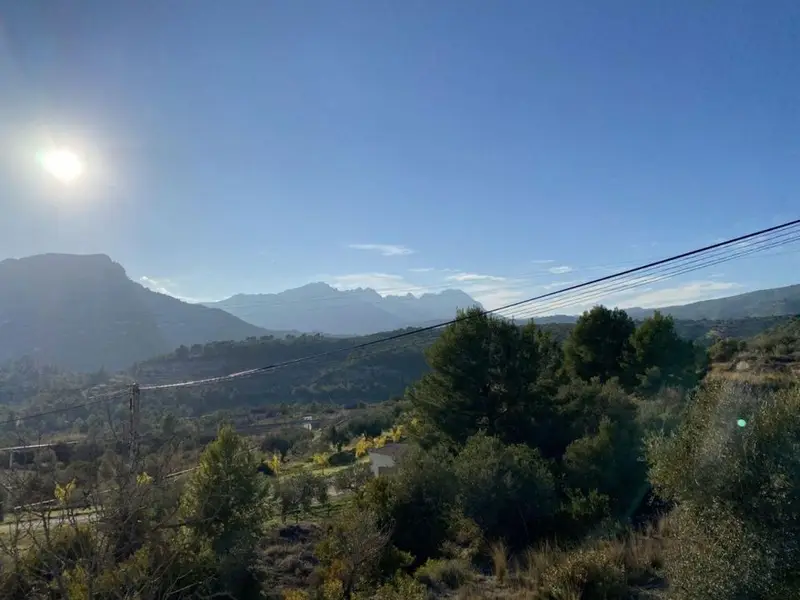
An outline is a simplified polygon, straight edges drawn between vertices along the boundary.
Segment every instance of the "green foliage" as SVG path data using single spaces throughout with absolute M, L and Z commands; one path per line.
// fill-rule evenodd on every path
M 259 458 L 251 449 L 244 438 L 237 435 L 230 426 L 220 428 L 217 439 L 207 447 L 201 456 L 198 467 L 187 484 L 182 500 L 181 513 L 194 535 L 200 540 L 209 543 L 214 554 L 219 556 L 252 550 L 263 530 L 266 520 L 270 513 L 268 480 L 258 475 Z
M 800 461 L 795 445 L 800 436 L 800 391 L 750 388 L 710 381 L 686 395 L 706 370 L 705 353 L 678 336 L 674 321 L 657 313 L 636 327 L 623 311 L 596 308 L 582 316 L 562 348 L 541 330 L 470 311 L 441 334 L 427 352 L 430 371 L 411 387 L 405 399 L 367 410 L 363 403 L 346 425 L 325 428 L 312 445 L 309 431 L 288 427 L 256 440 L 260 453 L 226 426 L 208 446 L 184 489 L 165 485 L 149 461 L 125 480 L 116 452 L 86 442 L 27 458 L 44 476 L 21 481 L 13 497 L 52 499 L 54 487 L 66 508 L 99 478 L 109 487 L 98 522 L 68 535 L 55 528 L 47 552 L 30 552 L 18 568 L 0 576 L 3 597 L 105 598 L 220 597 L 254 598 L 296 588 L 316 568 L 304 596 L 331 600 L 378 598 L 389 600 L 464 593 L 467 585 L 479 593 L 490 583 L 520 597 L 610 599 L 640 597 L 665 568 L 673 598 L 737 599 L 747 597 L 775 600 L 796 596 L 800 555 Z M 269 391 L 242 380 L 241 387 L 205 389 L 199 406 L 261 400 L 254 412 L 274 420 L 281 413 L 337 412 L 333 403 L 269 409 L 270 398 L 313 397 L 329 385 L 351 399 L 384 386 L 381 359 L 358 352 L 342 357 L 349 374 L 339 381 L 326 370 L 287 375 Z M 644 447 L 658 498 L 676 503 L 674 530 L 659 539 L 658 553 L 620 535 L 648 488 Z M 272 341 L 184 348 L 164 361 L 206 369 L 228 356 L 246 362 L 268 351 L 291 354 L 320 340 L 300 340 Z M 294 456 L 316 454 L 321 467 L 348 465 L 365 450 L 401 436 L 411 447 L 391 473 L 373 479 L 369 466 L 359 462 L 325 479 L 294 463 Z M 778 362 L 790 359 L 792 324 L 741 350 Z M 263 543 L 274 504 L 284 519 L 315 519 L 323 523 L 282 526 L 279 544 Z M 411 382 L 417 359 L 396 347 L 391 385 Z M 527 544 L 549 549 L 559 539 L 569 544 L 567 549 L 532 551 L 541 560 L 526 582 L 517 567 Z M 162 406 L 147 421 L 153 436 L 181 434 L 181 419 L 165 419 Z M 495 577 L 473 576 L 472 564 L 486 567 L 493 561 Z M 272 478 L 262 477 L 264 452 L 274 458 Z M 187 451 L 196 453 L 208 440 L 198 436 L 187 441 Z M 316 545 L 315 555 L 286 552 L 301 539 L 305 551 Z M 194 402 L 194 393 L 175 392 L 177 406 Z M 329 501 L 329 485 L 351 497 Z M 282 570 L 294 573 L 288 586 L 274 576 Z M 354 450 L 340 450 L 354 436 L 358 441 Z M 371 388 L 370 373 L 382 382 Z
M 346 451 L 340 451 L 330 455 L 327 459 L 327 464 L 333 467 L 350 465 L 356 462 L 355 450 L 348 450 Z
M 630 383 L 630 367 L 634 350 L 631 344 L 631 337 L 635 330 L 635 322 L 622 310 L 597 306 L 589 311 L 584 312 L 575 325 L 564 345 L 564 359 L 565 369 L 572 377 L 588 381 L 596 377 L 602 382 L 617 377 L 624 385 Z
M 383 524 L 393 524 L 392 542 L 399 549 L 413 555 L 418 563 L 438 554 L 444 542 L 451 537 L 454 513 L 457 505 L 458 483 L 451 464 L 453 459 L 441 447 L 430 451 L 413 450 L 404 456 L 403 461 L 390 477 L 380 477 L 369 482 L 365 487 L 358 502 L 364 509 L 375 511 Z
M 739 353 L 747 349 L 747 345 L 746 341 L 732 338 L 725 338 L 717 340 L 709 349 L 709 355 L 712 362 L 726 362 L 730 361 Z
M 521 443 L 536 436 L 540 417 L 547 412 L 547 396 L 555 385 L 560 353 L 557 346 L 533 324 L 521 328 L 508 321 L 472 309 L 458 314 L 461 319 L 446 329 L 426 354 L 432 370 L 410 389 L 409 396 L 415 410 L 424 421 L 435 426 L 447 439 L 460 446 L 481 429 L 507 443 Z
M 656 311 L 653 316 L 645 320 L 637 327 L 630 337 L 631 355 L 630 359 L 632 369 L 638 376 L 640 390 L 652 393 L 665 386 L 685 388 L 694 387 L 703 373 L 704 364 L 698 360 L 703 354 L 699 354 L 691 341 L 684 340 L 677 335 L 673 318 Z
M 676 597 L 689 598 L 695 592 L 688 589 L 690 583 L 705 591 L 703 597 L 726 599 L 744 597 L 783 598 L 800 583 L 796 568 L 800 555 L 796 542 L 800 535 L 800 458 L 796 442 L 800 437 L 800 386 L 775 391 L 712 379 L 696 394 L 685 420 L 673 437 L 654 440 L 649 450 L 650 476 L 658 492 L 680 504 L 679 526 L 668 562 L 674 578 L 688 583 L 676 585 Z
M 631 503 L 646 480 L 646 464 L 640 459 L 643 453 L 640 430 L 632 415 L 628 421 L 614 420 L 607 416 L 603 417 L 595 434 L 591 434 L 576 440 L 569 445 L 564 455 L 563 462 L 568 486 L 588 494 L 594 491 L 612 500 L 609 508 L 615 516 L 620 516 L 631 510 Z
M 351 437 L 349 433 L 346 429 L 337 428 L 335 425 L 331 425 L 325 429 L 323 433 L 323 439 L 336 449 L 337 452 L 341 452 L 343 446 L 349 442 Z
M 337 490 L 342 491 L 356 491 L 363 487 L 373 476 L 368 464 L 359 464 L 350 468 L 341 470 L 334 475 L 333 482 Z
M 372 598 L 372 600 L 426 600 L 428 596 L 424 585 L 416 581 L 411 577 L 399 571 L 392 580 L 384 584 L 378 588 Z
M 317 548 L 317 555 L 324 566 L 326 580 L 340 581 L 343 599 L 350 599 L 354 592 L 369 586 L 371 582 L 382 579 L 383 575 L 380 570 L 382 561 L 385 555 L 390 552 L 391 524 L 384 522 L 373 512 L 360 510 L 354 507 L 343 511 L 331 522 L 325 537 Z
M 460 506 L 466 516 L 475 521 L 488 538 L 504 538 L 520 547 L 523 543 L 530 544 L 537 540 L 556 511 L 557 501 L 555 482 L 547 464 L 535 449 L 522 445 L 505 445 L 496 438 L 480 434 L 469 439 L 464 448 L 455 459 L 454 468 L 458 480 Z
M 382 410 L 374 410 L 366 414 L 355 417 L 347 422 L 346 431 L 350 438 L 356 438 L 361 436 L 370 437 L 376 437 L 391 426 L 393 417 L 388 411 Z
M 457 589 L 470 580 L 473 575 L 469 563 L 462 559 L 429 559 L 415 571 L 414 576 L 418 580 L 434 590 Z

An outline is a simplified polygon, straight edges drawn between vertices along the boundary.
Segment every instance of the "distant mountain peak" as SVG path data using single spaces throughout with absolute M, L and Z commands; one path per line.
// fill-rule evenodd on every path
M 113 369 L 129 366 L 133 362 L 171 351 L 177 346 L 225 340 L 236 340 L 268 333 L 225 312 L 183 302 L 175 298 L 152 291 L 129 279 L 123 267 L 104 254 L 81 255 L 59 254 L 45 254 L 0 262 L 0 361 L 30 355 L 44 364 L 52 364 L 75 370 L 95 370 L 102 366 Z
M 361 335 L 450 320 L 455 316 L 457 309 L 480 304 L 461 290 L 451 289 L 436 293 L 429 292 L 417 297 L 410 293 L 403 295 L 382 295 L 373 288 L 338 289 L 325 282 L 315 282 L 274 294 L 237 295 L 222 301 L 205 305 L 225 310 L 247 322 L 269 329 L 294 330 L 311 333 L 325 333 L 333 335 Z

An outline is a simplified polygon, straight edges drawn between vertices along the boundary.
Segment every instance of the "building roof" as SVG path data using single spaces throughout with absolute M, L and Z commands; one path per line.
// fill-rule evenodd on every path
M 369 454 L 377 454 L 390 457 L 396 460 L 402 457 L 403 454 L 408 451 L 409 447 L 408 444 L 402 443 L 390 443 L 392 444 L 387 444 L 382 447 L 378 448 L 369 449 Z

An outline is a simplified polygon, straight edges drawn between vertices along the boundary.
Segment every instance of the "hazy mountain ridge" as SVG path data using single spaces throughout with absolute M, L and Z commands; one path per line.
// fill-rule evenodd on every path
M 419 297 L 409 294 L 402 296 L 382 296 L 372 289 L 339 290 L 325 283 L 319 282 L 273 294 L 239 294 L 218 302 L 204 304 L 206 306 L 223 309 L 245 321 L 267 329 L 288 330 L 335 335 L 364 335 L 449 320 L 455 316 L 457 309 L 481 304 L 462 291 L 451 288 L 438 293 L 426 293 Z
M 173 350 L 176 346 L 203 343 L 221 339 L 239 339 L 268 333 L 221 310 L 186 303 L 166 295 L 154 292 L 130 280 L 122 266 L 103 255 L 46 254 L 0 262 L 0 361 L 29 355 L 41 363 L 52 364 L 74 370 L 94 370 L 102 366 L 111 369 L 122 368 L 134 362 Z
M 657 310 L 670 315 L 676 319 L 691 320 L 713 320 L 736 319 L 800 314 L 800 284 L 789 286 L 759 290 L 727 297 L 696 302 L 683 305 L 669 306 L 656 309 L 630 308 L 625 309 L 632 318 L 639 319 L 649 317 Z
M 754 291 L 726 297 L 695 302 L 683 305 L 675 305 L 657 308 L 628 307 L 623 309 L 634 319 L 641 320 L 650 317 L 657 311 L 670 315 L 677 320 L 694 321 L 718 321 L 787 316 L 800 314 L 800 284 Z M 560 314 L 534 318 L 534 322 L 541 325 L 555 323 L 575 323 L 579 315 Z
M 383 297 L 373 289 L 338 290 L 325 283 L 315 283 L 276 294 L 251 295 L 241 294 L 208 306 L 188 303 L 150 290 L 129 279 L 123 267 L 104 255 L 49 254 L 0 261 L 0 362 L 28 355 L 41 364 L 50 364 L 75 371 L 112 370 L 173 351 L 176 347 L 270 335 L 281 337 L 288 333 L 317 332 L 342 338 L 434 324 L 452 319 L 457 309 L 479 304 L 459 289 L 432 294 Z M 682 321 L 692 321 L 688 337 L 694 337 L 710 326 L 724 336 L 728 329 L 756 333 L 773 317 L 800 314 L 800 284 L 660 309 Z M 575 315 L 555 315 L 534 320 L 541 326 L 575 323 Z M 637 321 L 651 315 L 654 309 L 625 309 Z M 753 321 L 744 325 L 721 323 L 740 319 Z M 266 328 L 253 324 L 260 320 Z

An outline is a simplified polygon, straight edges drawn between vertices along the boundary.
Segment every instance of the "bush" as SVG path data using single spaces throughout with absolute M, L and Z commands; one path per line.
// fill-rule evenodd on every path
M 472 572 L 469 564 L 465 560 L 457 559 L 429 559 L 426 563 L 419 567 L 413 575 L 416 579 L 434 590 L 441 591 L 446 588 L 453 589 L 457 589 L 472 578 Z
M 675 542 L 668 545 L 667 562 L 675 598 L 701 597 L 720 600 L 734 597 L 785 598 L 800 584 L 800 575 L 796 567 L 800 557 L 797 541 L 800 537 L 800 456 L 797 451 L 797 441 L 800 437 L 800 385 L 774 391 L 766 386 L 744 386 L 735 382 L 715 380 L 706 384 L 696 395 L 686 418 L 674 436 L 652 442 L 649 452 L 652 480 L 658 494 L 678 504 Z
M 349 465 L 355 463 L 356 459 L 354 450 L 345 450 L 330 455 L 327 460 L 328 464 L 335 467 Z
M 498 438 L 487 436 L 481 433 L 471 437 L 455 460 L 454 469 L 459 485 L 459 499 L 465 515 L 475 521 L 488 538 L 505 538 L 513 547 L 532 543 L 541 533 L 542 528 L 555 513 L 557 504 L 554 479 L 547 462 L 543 460 L 538 451 L 523 445 L 505 445 Z
M 627 600 L 630 596 L 621 557 L 611 546 L 576 551 L 564 555 L 562 560 L 545 571 L 541 578 L 542 587 L 537 597 L 543 600 L 561 600 L 565 598 L 579 598 L 583 600 Z
M 45 547 L 36 546 L 30 550 L 25 562 L 31 573 L 43 578 L 49 578 L 65 570 L 75 568 L 80 562 L 87 562 L 91 563 L 97 554 L 97 547 L 96 536 L 93 530 L 87 526 L 74 527 L 67 525 L 60 525 L 52 532 L 49 544 Z
M 405 574 L 398 572 L 394 579 L 378 588 L 372 600 L 425 600 L 427 597 L 425 586 Z
M 721 339 L 714 343 L 709 349 L 709 357 L 714 362 L 729 362 L 740 352 L 744 351 L 747 346 L 746 342 L 730 338 L 725 339 Z

